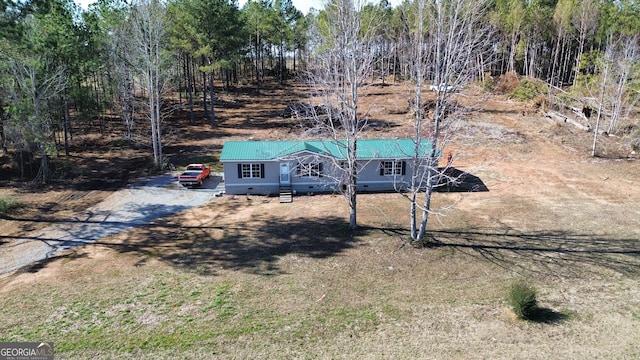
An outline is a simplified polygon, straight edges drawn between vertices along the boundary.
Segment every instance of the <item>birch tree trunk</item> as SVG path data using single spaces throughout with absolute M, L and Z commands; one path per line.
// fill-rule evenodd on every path
M 581 66 L 581 58 L 584 51 L 585 41 L 597 30 L 599 15 L 599 5 L 597 0 L 580 0 L 574 13 L 573 20 L 573 24 L 578 32 L 578 52 L 576 56 L 576 61 L 574 73 L 573 85 L 575 86 L 579 77 Z
M 194 85 L 192 80 L 193 64 L 192 57 L 185 53 L 184 56 L 184 63 L 187 92 L 187 98 L 189 107 L 190 121 L 191 125 L 195 124 L 194 101 L 194 95 L 193 93 L 194 89 Z
M 209 89 L 210 107 L 209 116 L 210 124 L 211 126 L 215 126 L 216 122 L 215 109 L 215 101 L 214 80 L 214 71 L 212 68 L 209 75 Z
M 335 159 L 334 166 L 341 171 L 338 181 L 342 186 L 337 190 L 342 192 L 349 207 L 349 229 L 357 229 L 357 191 L 358 167 L 357 144 L 367 120 L 360 117 L 359 101 L 360 93 L 373 72 L 375 59 L 375 45 L 376 21 L 370 17 L 363 17 L 361 13 L 364 3 L 348 0 L 333 0 L 327 4 L 327 20 L 319 31 L 326 45 L 317 57 L 313 72 L 309 74 L 309 81 L 315 92 L 322 100 L 323 114 L 315 113 L 315 127 L 332 137 L 334 144 L 338 147 L 343 159 Z
M 133 17 L 131 33 L 131 40 L 134 44 L 127 55 L 130 63 L 133 64 L 133 70 L 143 81 L 142 83 L 147 93 L 148 109 L 147 115 L 150 122 L 154 164 L 157 169 L 161 169 L 163 165 L 162 140 L 162 116 L 161 112 L 163 92 L 165 88 L 167 61 L 164 55 L 166 44 L 166 34 L 168 23 L 165 6 L 158 0 L 141 0 L 133 4 Z
M 477 60 L 489 57 L 477 55 L 489 51 L 491 38 L 489 27 L 483 22 L 490 1 L 454 0 L 445 2 L 437 0 L 417 0 L 417 14 L 413 40 L 414 60 L 411 64 L 412 74 L 416 84 L 413 93 L 413 99 L 415 148 L 412 167 L 412 182 L 409 190 L 411 239 L 416 243 L 423 242 L 428 226 L 434 189 L 439 179 L 446 176 L 445 169 L 438 168 L 438 160 L 440 156 L 443 124 L 451 115 L 451 97 L 458 87 L 471 80 L 478 70 L 484 66 Z M 434 108 L 428 122 L 422 103 L 423 80 L 430 77 L 433 79 L 433 84 L 436 96 Z M 419 194 L 424 191 L 424 197 L 420 205 Z M 428 24 L 428 28 L 424 29 L 423 24 Z M 426 139 L 423 133 L 429 133 Z M 428 155 L 424 157 L 425 150 Z
M 612 97 L 610 101 L 612 104 L 612 114 L 608 132 L 611 133 L 615 132 L 618 127 L 620 118 L 623 116 L 623 108 L 627 108 L 632 109 L 637 101 L 637 98 L 632 96 L 628 97 L 624 95 L 630 91 L 628 84 L 631 82 L 637 82 L 640 75 L 640 35 L 637 34 L 633 35 L 623 35 L 614 46 L 613 52 L 613 68 L 616 79 L 616 83 L 612 93 Z

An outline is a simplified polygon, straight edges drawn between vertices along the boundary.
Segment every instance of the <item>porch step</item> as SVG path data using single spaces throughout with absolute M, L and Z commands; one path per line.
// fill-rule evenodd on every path
M 293 199 L 292 195 L 292 190 L 291 186 L 281 186 L 280 189 L 279 195 L 280 203 L 291 203 Z

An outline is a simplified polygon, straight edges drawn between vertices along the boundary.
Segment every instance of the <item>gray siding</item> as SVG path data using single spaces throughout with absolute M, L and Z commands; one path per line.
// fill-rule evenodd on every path
M 226 162 L 223 164 L 224 170 L 225 192 L 228 194 L 255 194 L 262 195 L 277 194 L 279 190 L 279 162 L 272 161 L 270 162 L 250 162 L 256 164 L 263 164 L 264 168 L 264 178 L 240 178 L 238 174 L 238 163 L 234 162 Z
M 358 191 L 373 192 L 377 192 L 394 191 L 397 186 L 400 190 L 406 188 L 405 182 L 410 181 L 411 175 L 408 162 L 405 160 L 405 176 L 399 175 L 394 176 L 384 175 L 380 175 L 380 165 L 382 160 L 373 160 L 366 163 L 365 167 L 362 170 L 358 179 L 357 188 Z
M 225 186 L 226 194 L 278 195 L 280 187 L 279 181 L 280 161 L 270 161 L 268 162 L 254 162 L 264 164 L 264 178 L 238 178 L 238 162 L 224 162 Z M 405 159 L 405 174 L 393 176 L 380 175 L 380 164 L 382 160 L 361 161 L 361 169 L 357 184 L 357 191 L 364 192 L 384 192 L 398 190 L 406 190 L 411 179 L 411 159 Z M 296 194 L 337 192 L 338 188 L 336 178 L 338 173 L 334 167 L 331 160 L 323 160 L 323 176 L 319 177 L 300 176 L 296 175 L 296 160 L 288 161 L 291 169 L 291 186 Z

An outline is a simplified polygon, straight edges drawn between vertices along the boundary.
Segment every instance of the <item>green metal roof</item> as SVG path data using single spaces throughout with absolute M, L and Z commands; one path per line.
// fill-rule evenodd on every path
M 342 159 L 346 158 L 345 142 L 329 140 L 323 141 L 318 140 L 310 141 L 225 141 L 220 158 L 220 162 L 247 161 L 263 161 L 276 160 L 303 152 L 309 152 L 320 155 Z M 357 144 L 357 157 L 362 160 L 375 159 L 397 159 L 413 157 L 415 144 L 413 139 L 358 139 Z M 427 157 L 431 149 L 431 143 L 427 140 L 421 140 L 420 157 Z

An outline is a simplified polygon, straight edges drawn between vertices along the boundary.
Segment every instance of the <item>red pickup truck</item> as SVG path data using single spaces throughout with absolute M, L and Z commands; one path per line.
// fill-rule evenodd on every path
M 203 164 L 188 164 L 186 170 L 182 174 L 178 176 L 178 181 L 181 185 L 185 186 L 200 186 L 204 180 L 210 176 L 210 167 Z

